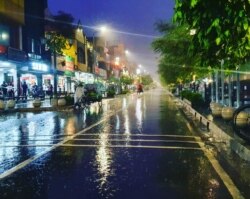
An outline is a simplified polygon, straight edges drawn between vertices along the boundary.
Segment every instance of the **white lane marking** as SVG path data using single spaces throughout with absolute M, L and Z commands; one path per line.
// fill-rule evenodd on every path
M 191 147 L 173 146 L 159 146 L 141 145 L 130 145 L 124 144 L 126 145 L 105 145 L 105 147 L 114 148 L 140 148 L 165 149 L 176 149 L 193 150 L 203 150 L 199 147 Z M 103 147 L 103 145 L 87 144 L 61 144 L 55 147 L 56 148 L 60 146 L 61 147 Z M 56 145 L 48 144 L 42 144 L 40 145 L 26 145 L 14 146 L 17 147 L 52 147 Z M 38 158 L 30 158 L 28 163 L 32 162 L 34 160 Z M 22 162 L 21 164 L 25 164 L 26 161 Z M 50 148 L 49 148 L 47 152 L 51 151 Z M 22 165 L 22 167 L 18 167 L 18 168 L 22 168 L 24 166 Z M 43 154 L 45 153 L 44 151 Z M 36 157 L 35 155 L 34 157 Z
M 115 141 L 128 142 L 126 141 L 133 142 L 159 142 L 174 143 L 197 143 L 197 141 L 191 141 L 175 140 L 155 140 L 139 139 L 105 139 L 105 141 L 111 141 L 111 142 Z M 74 139 L 74 141 L 101 141 L 104 139 L 76 139 L 78 138 Z
M 220 164 L 211 152 L 205 148 L 203 143 L 199 141 L 201 140 L 200 138 L 196 138 L 197 142 L 199 145 L 201 149 L 204 153 L 206 157 L 207 157 L 214 169 L 221 179 L 231 195 L 234 199 L 242 199 L 244 198 L 237 187 L 236 186 L 230 177 L 222 167 Z M 188 123 L 187 122 L 187 126 L 191 132 L 195 132 L 194 131 L 190 124 Z
M 199 147 L 183 147 L 179 146 L 181 147 L 175 146 L 151 146 L 147 145 L 149 146 L 139 145 L 108 145 L 105 147 L 114 148 L 140 148 L 157 149 L 176 149 L 193 150 L 201 150 L 201 148 Z M 84 145 L 78 144 L 80 145 L 72 144 L 64 144 L 61 146 L 66 147 L 103 147 L 103 145 Z
M 170 140 L 166 139 L 161 139 L 155 140 L 151 139 L 151 140 L 139 138 L 137 139 L 124 138 L 122 139 L 106 139 L 104 140 L 111 141 L 123 141 L 140 142 L 171 142 L 188 143 L 196 143 L 196 141 L 181 140 L 177 140 L 171 139 Z M 38 139 L 20 140 L 9 141 L 6 143 L 16 143 L 17 141 L 22 142 L 37 142 L 60 141 L 65 139 L 61 138 L 59 139 Z M 74 138 L 75 141 L 99 141 L 103 139 L 97 138 Z M 0 145 L 0 147 L 17 146 L 22 144 L 15 145 L 11 145 L 5 144 L 7 145 Z M 100 133 L 99 135 L 101 135 Z
M 105 141 L 113 142 L 117 141 L 122 142 L 156 142 L 173 143 L 197 144 L 199 143 L 196 141 L 189 141 L 171 140 L 142 140 L 136 139 L 138 140 L 130 139 L 126 140 L 118 139 L 105 139 Z M 22 145 L 21 144 L 17 145 L 4 145 L 0 146 L 1 147 L 41 147 L 52 146 L 56 144 L 26 144 Z M 103 141 L 103 139 L 75 139 L 72 141 Z M 60 146 L 62 146 L 61 144 Z
M 68 138 L 64 140 L 63 141 L 53 145 L 51 145 L 51 148 L 47 149 L 43 152 L 26 160 L 22 162 L 8 170 L 0 174 L 0 180 L 12 174 L 17 171 L 26 166 L 43 155 L 51 151 L 60 146 L 66 142 L 73 139 L 75 137 L 83 133 L 100 124 L 107 120 L 110 117 L 116 113 L 116 111 L 113 111 L 113 113 L 111 113 L 106 116 L 101 120 L 94 124 L 84 129 L 73 135 L 72 136 L 71 138 Z M 119 111 L 123 109 L 118 110 Z M 38 145 L 33 145 L 36 146 Z
M 17 140 L 8 141 L 9 144 L 9 142 L 26 141 L 32 141 L 55 140 L 61 140 L 65 138 L 66 137 L 72 138 L 73 135 L 39 135 L 35 136 L 27 136 L 27 139 L 19 140 L 18 137 L 12 137 L 12 138 Z M 198 136 L 193 136 L 175 135 L 171 135 L 153 134 L 134 134 L 130 133 L 132 134 L 106 134 L 111 137 L 112 136 L 116 136 L 124 137 L 122 136 L 137 137 L 162 137 L 185 138 L 195 138 Z M 89 134 L 84 133 L 77 136 L 85 136 L 83 137 L 90 136 L 98 136 L 102 135 L 99 133 L 91 134 L 93 133 Z M 45 139 L 41 139 L 39 140 L 40 137 L 57 137 L 59 138 Z M 30 138 L 39 138 L 37 139 L 28 139 Z M 1 144 L 0 146 L 1 148 Z
M 149 137 L 176 137 L 180 138 L 178 137 L 183 138 L 194 138 L 198 137 L 199 138 L 198 136 L 193 136 L 179 135 L 175 135 L 165 134 L 167 135 L 161 134 L 136 134 L 129 133 L 125 134 L 107 134 L 109 137 L 109 135 L 112 136 L 139 136 L 144 137 L 142 136 Z M 90 136 L 94 135 L 98 136 L 101 134 L 90 133 L 92 134 L 88 133 L 90 134 L 85 133 L 87 134 L 83 134 L 79 136 Z

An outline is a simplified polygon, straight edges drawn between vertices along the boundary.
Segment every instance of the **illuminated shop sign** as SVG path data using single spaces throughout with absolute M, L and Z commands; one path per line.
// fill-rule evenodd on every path
M 27 56 L 25 52 L 18 49 L 12 48 L 13 47 L 8 47 L 8 59 L 11 60 L 19 62 L 23 62 L 27 61 Z
M 32 64 L 31 65 L 33 70 L 44 71 L 48 71 L 48 65 L 47 65 L 43 63 L 36 62 L 32 62 Z
M 67 56 L 66 55 L 65 62 L 65 66 L 66 64 L 65 70 L 70 71 L 72 71 L 70 72 L 74 71 L 74 58 Z

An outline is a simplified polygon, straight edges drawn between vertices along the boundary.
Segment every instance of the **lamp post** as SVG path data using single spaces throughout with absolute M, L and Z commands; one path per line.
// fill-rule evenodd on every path
M 224 59 L 222 59 L 221 62 L 221 104 L 224 105 L 225 98 L 224 95 Z

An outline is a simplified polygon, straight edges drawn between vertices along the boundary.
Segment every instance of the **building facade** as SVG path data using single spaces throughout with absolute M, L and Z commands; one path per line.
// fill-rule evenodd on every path
M 1 85 L 4 82 L 9 85 L 13 86 L 13 89 L 16 95 L 19 93 L 19 81 L 17 77 L 17 71 L 21 68 L 27 67 L 28 58 L 26 52 L 23 51 L 22 28 L 24 26 L 25 22 L 24 4 L 24 0 L 15 0 L 11 1 L 7 0 L 2 0 L 0 3 L 0 81 Z
M 44 46 L 41 41 L 45 34 L 45 11 L 47 7 L 47 0 L 40 0 L 36 1 L 30 0 L 24 0 L 24 4 L 25 22 L 24 26 L 22 28 L 22 38 L 23 50 L 27 53 L 28 57 L 28 61 L 26 67 L 19 68 L 17 71 L 17 78 L 20 83 L 19 88 L 25 80 L 27 84 L 30 91 L 33 85 L 37 85 L 41 88 L 46 91 L 47 87 L 50 82 L 52 78 L 52 73 L 50 65 L 50 61 L 46 55 L 45 51 Z

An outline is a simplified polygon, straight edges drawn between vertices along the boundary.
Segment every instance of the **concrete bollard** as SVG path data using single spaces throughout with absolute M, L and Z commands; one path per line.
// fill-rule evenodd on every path
M 233 107 L 223 107 L 221 113 L 223 119 L 226 120 L 232 120 L 233 119 L 234 109 Z
M 246 112 L 243 111 L 239 113 L 236 118 L 236 126 L 241 127 L 246 127 L 248 123 L 248 120 L 249 114 Z

